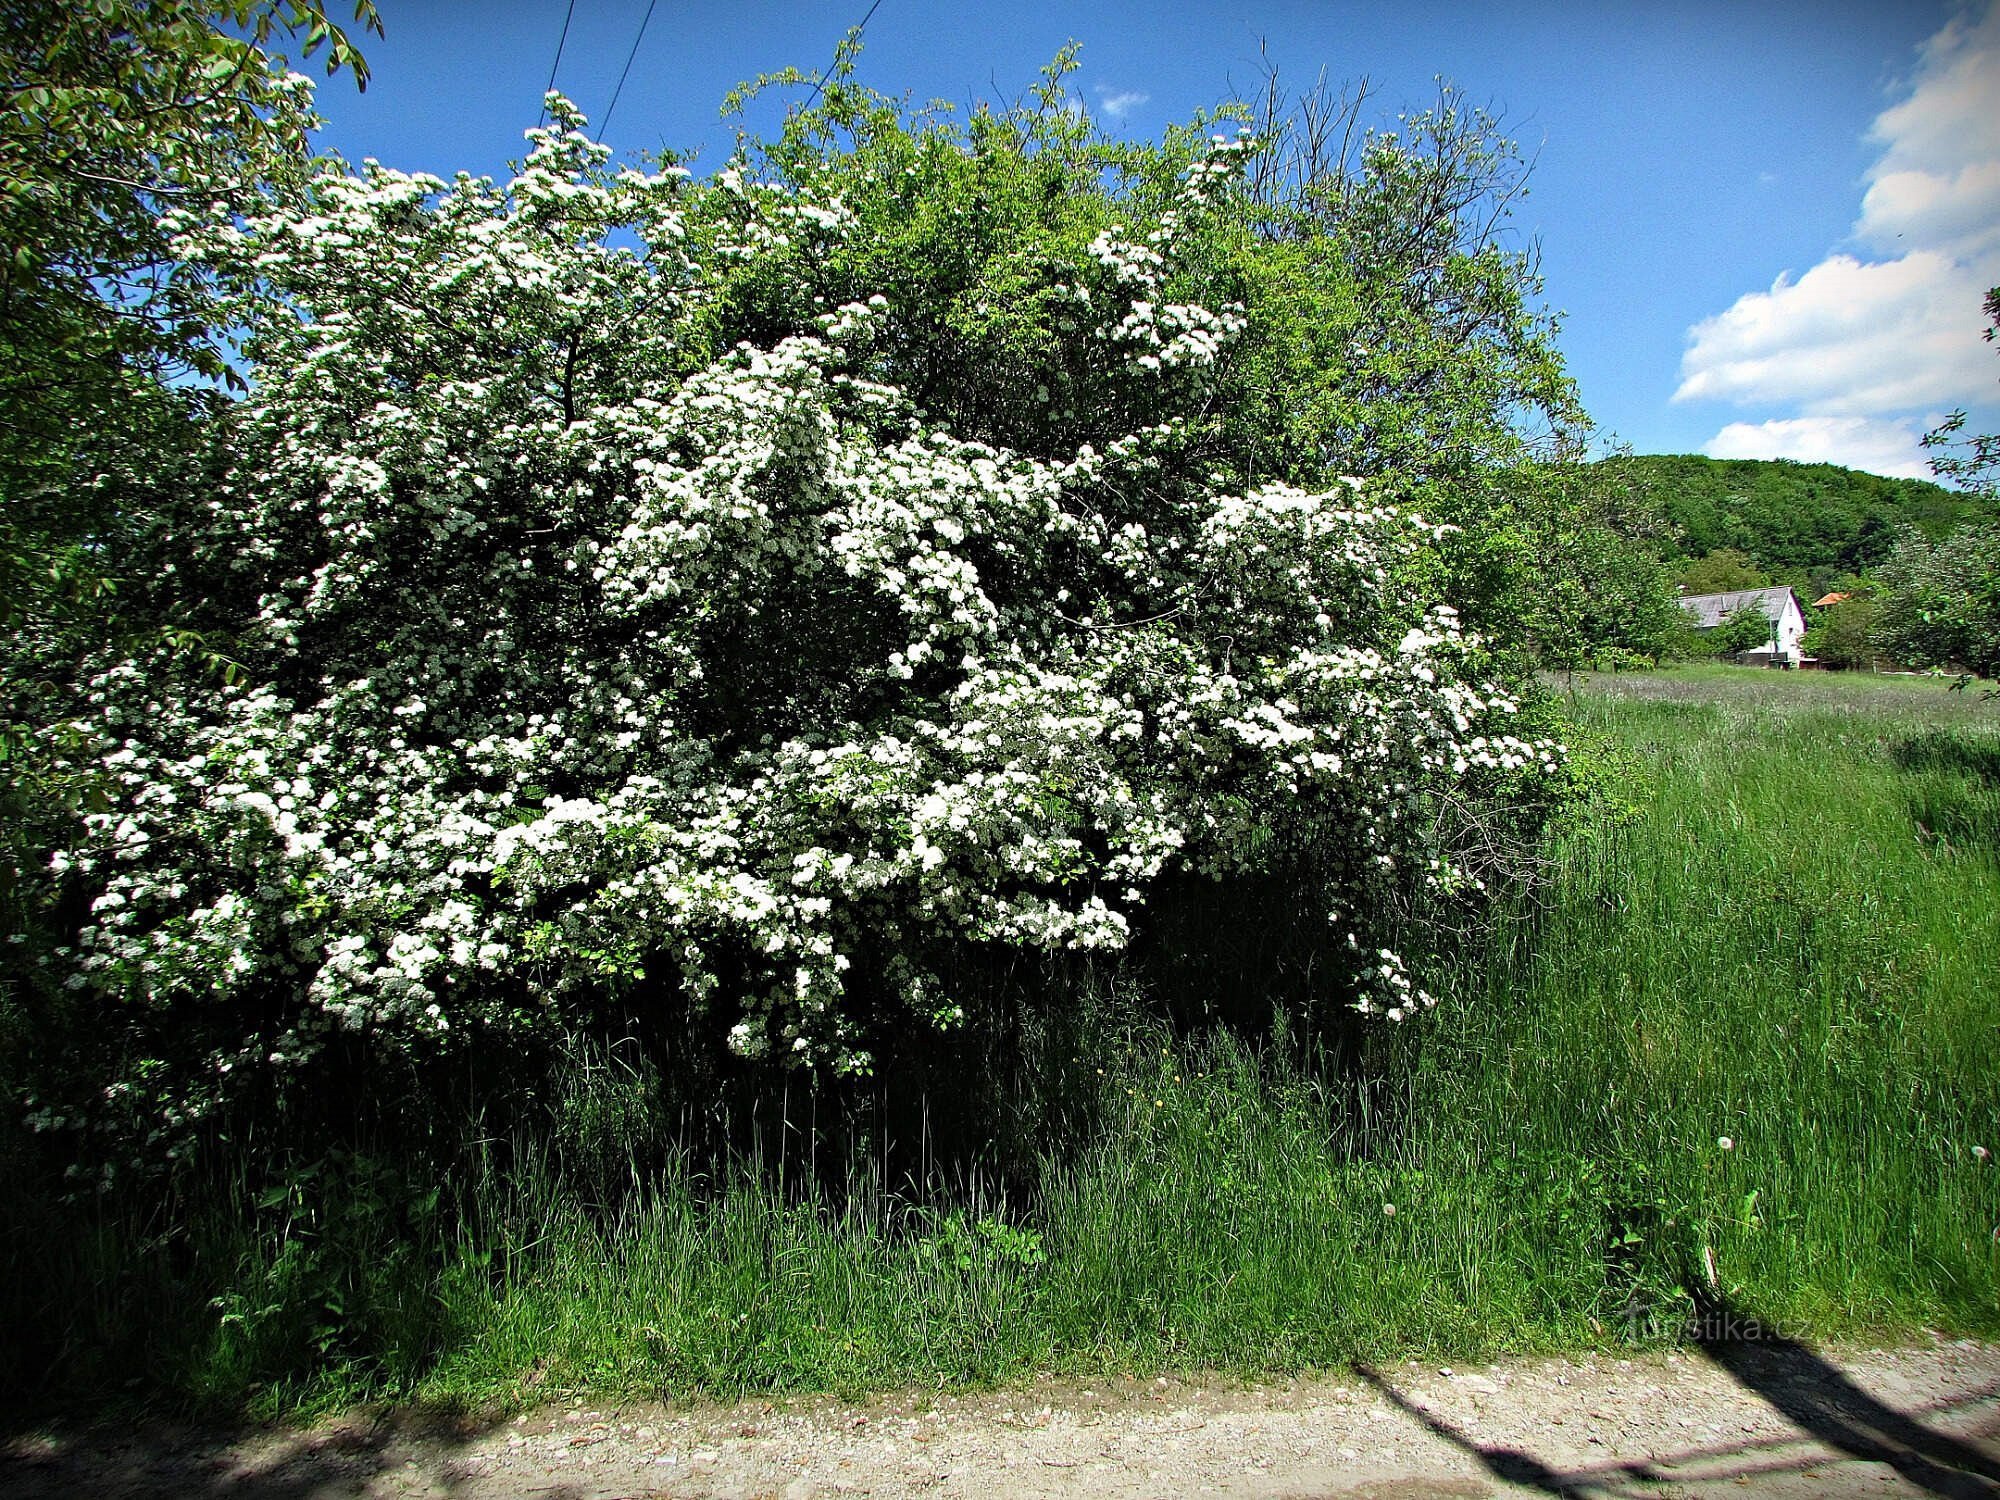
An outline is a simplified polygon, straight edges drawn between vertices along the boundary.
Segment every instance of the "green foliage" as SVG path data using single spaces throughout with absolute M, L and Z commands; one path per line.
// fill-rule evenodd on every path
M 1716 552 L 1739 554 L 1742 572 L 1720 576 L 1756 575 L 1760 582 L 1790 582 L 1816 599 L 1836 574 L 1868 571 L 1887 557 L 1900 527 L 1914 526 L 1936 537 L 1964 521 L 2000 517 L 1995 500 L 1912 479 L 1892 479 L 1826 464 L 1805 464 L 1782 460 L 1719 460 L 1693 455 L 1623 455 L 1593 465 L 1601 481 L 1623 492 L 1635 508 L 1659 515 L 1668 531 L 1663 555 L 1703 559 Z M 1710 585 L 1711 577 L 1696 575 L 1704 585 L 1689 592 L 1716 592 L 1748 584 Z
M 1650 625 L 1645 577 L 1623 581 L 1585 624 L 1557 616 L 1545 593 L 1553 568 L 1603 552 L 1604 507 L 1583 496 L 1566 467 L 1580 455 L 1587 421 L 1556 347 L 1557 319 L 1545 309 L 1535 254 L 1509 245 L 1508 219 L 1527 182 L 1527 166 L 1499 120 L 1447 85 L 1428 108 L 1403 112 L 1393 132 L 1365 127 L 1366 84 L 1336 96 L 1322 83 L 1289 105 L 1274 74 L 1254 118 L 1258 136 L 1272 144 L 1249 168 L 1257 253 L 1244 272 L 1251 333 L 1228 411 L 1252 472 L 1379 476 L 1394 496 L 1466 531 L 1449 560 L 1449 586 L 1475 629 L 1561 658 L 1588 628 L 1645 651 Z
M 1256 226 L 1261 241 L 1286 251 L 1259 255 L 1265 287 L 1252 303 L 1283 331 L 1269 343 L 1269 361 L 1247 370 L 1244 414 L 1263 424 L 1278 406 L 1291 409 L 1267 435 L 1258 463 L 1295 472 L 1397 474 L 1445 520 L 1466 521 L 1495 499 L 1485 487 L 1529 459 L 1571 457 L 1585 421 L 1555 347 L 1555 321 L 1539 304 L 1541 285 L 1530 253 L 1503 248 L 1505 224 L 1528 173 L 1499 121 L 1446 86 L 1431 107 L 1402 114 L 1396 131 L 1351 130 L 1339 156 L 1330 152 L 1329 116 L 1355 123 L 1366 92 L 1338 101 L 1320 100 L 1318 131 L 1309 126 L 1305 105 L 1286 119 L 1267 109 L 1258 131 L 1275 145 L 1253 170 L 1252 196 L 1262 211 Z
M 1677 581 L 1688 595 L 1705 595 L 1766 587 L 1772 580 L 1742 552 L 1733 548 L 1711 550 L 1703 556 L 1686 562 L 1678 571 Z
M 1822 610 L 1802 641 L 1802 650 L 1829 668 L 1851 669 L 1869 666 L 1876 657 L 1875 629 L 1879 607 L 1870 596 L 1852 596 Z
M 1938 427 L 1925 435 L 1924 446 L 1932 451 L 1931 468 L 1941 478 L 1948 478 L 1991 501 L 2000 499 L 2000 433 L 1961 437 L 1968 415 L 1962 409 L 1949 415 Z M 1990 289 L 1982 303 L 1988 325 L 1981 334 L 1990 343 L 2000 337 L 2000 286 Z
M 1760 607 L 1750 606 L 1734 612 L 1706 635 L 1715 655 L 1732 655 L 1770 646 L 1772 639 L 1772 624 Z
M 235 1245 L 235 1266 L 211 1304 L 213 1342 L 206 1349 L 188 1350 L 196 1395 L 226 1408 L 247 1389 L 276 1385 L 275 1400 L 309 1371 L 345 1369 L 356 1386 L 413 1381 L 437 1352 L 447 1319 L 436 1295 L 440 1188 L 410 1180 L 408 1163 L 334 1148 L 290 1170 L 256 1197 L 247 1232 Z
M 2000 523 L 1964 526 L 1938 541 L 1914 530 L 1903 532 L 1891 557 L 1879 570 L 1881 589 L 1875 639 L 1883 653 L 1910 665 L 1965 669 L 1987 678 L 2000 677 Z
M 930 1226 L 919 1235 L 917 1254 L 965 1277 L 990 1268 L 1009 1267 L 1032 1274 L 1048 1262 L 1042 1238 L 1035 1230 L 1014 1225 L 989 1215 L 970 1221 L 960 1211 L 925 1214 Z
M 1684 615 L 1675 603 L 1668 567 L 1658 559 L 1652 518 L 1632 511 L 1618 492 L 1593 483 L 1588 469 L 1551 465 L 1538 472 L 1539 494 L 1535 503 L 1518 506 L 1514 531 L 1533 582 L 1515 597 L 1521 629 L 1541 665 L 1567 669 L 1616 661 L 1629 665 L 1650 664 L 1679 651 L 1685 630 Z
M 200 273 L 172 256 L 167 216 L 187 208 L 224 215 L 247 211 L 273 181 L 298 178 L 307 168 L 310 91 L 294 85 L 284 60 L 263 50 L 274 35 L 302 36 L 308 56 L 325 47 L 329 72 L 346 66 L 365 84 L 365 64 L 344 31 L 329 19 L 320 0 L 94 0 L 86 5 L 29 0 L 0 9 L 0 240 L 10 256 L 0 275 L 0 498 L 9 530 L 3 548 L 12 570 L 0 602 L 12 617 L 45 585 L 36 565 L 103 518 L 90 508 L 65 528 L 35 503 L 51 487 L 69 491 L 82 455 L 110 430 L 144 446 L 164 417 L 184 405 L 158 388 L 161 381 L 191 377 L 220 382 L 234 375 L 210 336 L 211 289 Z M 360 0 L 355 20 L 379 32 L 373 4 Z

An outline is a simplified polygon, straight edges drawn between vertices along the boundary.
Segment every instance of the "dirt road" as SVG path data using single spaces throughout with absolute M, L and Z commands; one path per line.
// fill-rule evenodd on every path
M 269 1430 L 223 1437 L 180 1430 L 44 1432 L 13 1438 L 0 1453 L 0 1495 L 30 1500 L 82 1497 L 236 1497 L 240 1500 L 445 1500 L 636 1500 L 640 1497 L 938 1496 L 990 1500 L 1212 1495 L 1295 1500 L 1441 1500 L 1493 1496 L 2000 1496 L 2000 1346 L 1945 1342 L 1905 1350 L 1817 1352 L 1780 1341 L 1638 1358 L 1586 1357 L 1451 1369 L 1397 1365 L 1279 1384 L 1245 1385 L 1217 1379 L 1045 1380 L 999 1392 L 955 1397 L 912 1392 L 855 1406 L 824 1399 L 756 1401 L 726 1407 L 606 1406 L 566 1400 L 520 1417 L 445 1432 L 384 1414 L 356 1413 L 310 1430 Z

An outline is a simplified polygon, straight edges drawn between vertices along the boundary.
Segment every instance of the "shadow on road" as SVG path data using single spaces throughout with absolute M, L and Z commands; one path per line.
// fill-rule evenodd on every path
M 1947 1500 L 2000 1500 L 2000 1461 L 1969 1443 L 1942 1432 L 1870 1395 L 1820 1354 L 1714 1296 L 1702 1296 L 1691 1331 L 1700 1353 L 1814 1440 L 1845 1459 L 1888 1465 L 1910 1486 Z M 1658 1485 L 1713 1487 L 1789 1477 L 1804 1479 L 1823 1461 L 1781 1454 L 1798 1443 L 1790 1438 L 1684 1452 L 1669 1458 L 1563 1470 L 1521 1449 L 1486 1445 L 1405 1395 L 1377 1370 L 1361 1365 L 1356 1373 L 1395 1407 L 1437 1437 L 1475 1459 L 1497 1480 L 1552 1496 L 1579 1497 L 1656 1494 Z
M 114 1429 L 98 1424 L 31 1437 L 17 1437 L 0 1448 L 0 1491 L 11 1500 L 68 1500 L 77 1496 L 185 1497 L 189 1500 L 306 1500 L 333 1493 L 360 1494 L 402 1461 L 415 1440 L 427 1447 L 472 1441 L 479 1429 L 462 1423 L 356 1412 L 328 1428 L 307 1432 L 220 1430 L 193 1435 L 184 1430 L 146 1425 Z M 538 1490 L 538 1500 L 563 1500 L 565 1489 Z M 438 1475 L 448 1490 L 456 1478 L 448 1461 Z
M 1651 1454 L 1639 1459 L 1560 1467 L 1522 1447 L 1485 1443 L 1377 1370 L 1363 1365 L 1354 1373 L 1396 1410 L 1476 1463 L 1495 1481 L 1541 1495 L 1609 1500 L 1675 1494 L 1820 1496 L 1867 1478 L 1871 1493 L 1889 1475 L 1836 1466 L 1850 1462 L 1886 1466 L 1911 1489 L 1947 1500 L 2000 1500 L 2000 1461 L 1988 1449 L 1932 1425 L 1947 1413 L 1980 1416 L 2000 1411 L 2000 1389 L 1963 1391 L 1937 1410 L 1898 1411 L 1862 1388 L 1824 1357 L 1717 1299 L 1706 1299 L 1691 1330 L 1700 1353 L 1796 1429 L 1727 1445 Z M 478 1422 L 416 1414 L 376 1414 L 363 1411 L 316 1431 L 259 1430 L 192 1434 L 172 1427 L 83 1427 L 0 1442 L 0 1492 L 13 1500 L 68 1500 L 71 1496 L 172 1497 L 181 1500 L 313 1500 L 324 1495 L 492 1493 L 493 1478 L 478 1455 L 464 1451 L 483 1431 Z M 542 1500 L 574 1500 L 592 1488 L 551 1476 L 518 1492 Z M 1459 1494 L 1459 1486 L 1413 1476 L 1379 1492 L 1403 1496 Z
M 1366 1365 L 1357 1366 L 1357 1375 L 1395 1407 L 1435 1435 L 1477 1459 L 1496 1479 L 1559 1496 L 1584 1496 L 1595 1487 L 1584 1476 L 1568 1476 L 1520 1449 L 1481 1445 L 1451 1423 L 1412 1402 L 1377 1370 Z
M 1854 1459 L 1889 1465 L 1908 1483 L 1933 1495 L 1952 1497 L 2000 1497 L 2000 1463 L 1970 1444 L 1929 1427 L 1872 1396 L 1808 1346 L 1780 1334 L 1711 1291 L 1697 1289 L 1694 1330 L 1698 1349 L 1706 1358 L 1822 1444 Z

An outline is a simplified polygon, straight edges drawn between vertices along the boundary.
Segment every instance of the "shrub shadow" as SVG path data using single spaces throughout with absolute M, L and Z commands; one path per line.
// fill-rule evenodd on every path
M 1911 777 L 1906 799 L 1921 843 L 1926 845 L 1978 850 L 2000 859 L 2000 744 L 1951 731 L 1932 730 L 1901 741 L 1890 749 L 1892 762 Z
M 1747 1391 L 1758 1396 L 1822 1444 L 1850 1458 L 1887 1465 L 1914 1488 L 1954 1500 L 2000 1496 L 2000 1461 L 1970 1444 L 1928 1426 L 1871 1395 L 1809 1346 L 1792 1339 L 1707 1287 L 1689 1288 L 1695 1303 L 1694 1335 L 1697 1349 Z
M 1891 750 L 1892 759 L 1899 768 L 1910 771 L 1946 770 L 1970 775 L 1990 786 L 2000 786 L 2000 743 L 1989 743 L 1947 730 L 1931 730 L 1899 742 Z
M 485 1434 L 491 1424 L 418 1411 L 396 1415 L 363 1409 L 316 1431 L 231 1425 L 192 1430 L 150 1422 L 116 1425 L 107 1419 L 16 1437 L 0 1446 L 0 1490 L 14 1500 L 57 1500 L 80 1495 L 120 1495 L 132 1497 L 229 1497 L 233 1500 L 301 1500 L 333 1493 L 361 1493 L 404 1462 L 417 1447 L 455 1449 Z M 441 1467 L 449 1483 L 452 1467 L 448 1459 Z

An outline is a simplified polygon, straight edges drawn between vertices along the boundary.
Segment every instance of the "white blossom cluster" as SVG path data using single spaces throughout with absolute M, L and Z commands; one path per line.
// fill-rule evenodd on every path
M 1399 1016 L 1423 1002 L 1401 956 L 1373 941 L 1368 914 L 1397 881 L 1454 879 L 1428 835 L 1427 799 L 1560 771 L 1561 746 L 1505 732 L 1516 707 L 1444 602 L 1412 600 L 1406 567 L 1442 530 L 1370 499 L 1362 486 L 1232 492 L 1199 474 L 1199 414 L 1163 392 L 1154 424 L 1054 462 L 967 441 L 926 418 L 853 352 L 902 314 L 882 298 L 848 303 L 775 343 L 719 342 L 729 276 L 808 237 L 859 233 L 847 208 L 724 174 L 616 172 L 560 99 L 513 181 L 330 171 L 298 201 L 244 225 L 184 224 L 183 251 L 235 285 L 255 390 L 230 421 L 227 478 L 199 503 L 189 568 L 240 598 L 247 685 L 227 688 L 148 658 L 105 663 L 76 718 L 118 791 L 54 869 L 90 897 L 67 981 L 138 1006 L 242 1008 L 282 1020 L 214 1053 L 217 1072 L 295 1063 L 342 1029 L 424 1040 L 646 993 L 681 994 L 723 1019 L 736 1052 L 847 1072 L 871 1065 L 856 993 L 891 994 L 912 1024 L 950 1025 L 962 1015 L 941 957 L 962 949 L 1121 949 L 1145 919 L 1149 888 L 1170 869 L 1221 878 L 1258 869 L 1274 826 L 1331 828 L 1350 856 L 1326 909 L 1346 930 L 1357 1006 Z M 1219 358 L 1242 316 L 1169 299 L 1178 217 L 1142 241 L 1102 235 L 1070 269 L 1083 357 L 1153 369 Z M 1178 215 L 1198 212 L 1248 146 L 1225 140 L 1189 174 Z

